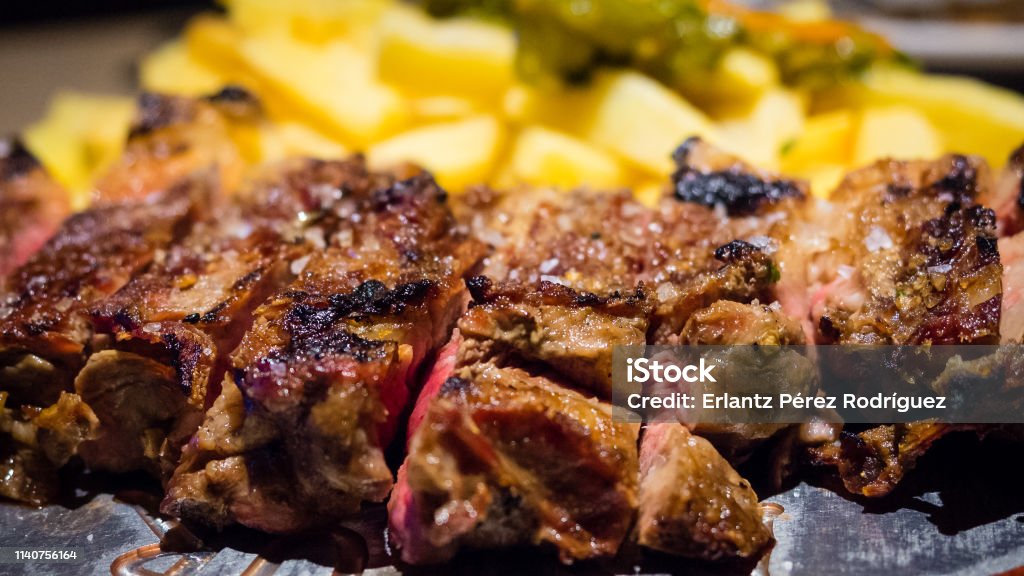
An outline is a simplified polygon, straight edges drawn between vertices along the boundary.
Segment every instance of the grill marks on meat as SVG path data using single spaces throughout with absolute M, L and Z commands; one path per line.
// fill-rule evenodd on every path
M 785 179 L 766 172 L 758 171 L 734 158 L 707 145 L 699 137 L 692 137 L 683 143 L 672 155 L 678 169 L 672 174 L 674 193 L 677 199 L 710 207 L 721 205 L 730 216 L 744 216 L 756 213 L 765 207 L 781 203 L 788 198 L 805 198 L 807 188 L 797 181 Z
M 253 310 L 294 277 L 292 266 L 325 241 L 324 234 L 330 231 L 329 214 L 344 197 L 343 189 L 364 186 L 372 180 L 360 158 L 346 162 L 294 161 L 270 168 L 220 207 L 217 219 L 199 223 L 193 233 L 168 251 L 165 258 L 90 310 L 97 333 L 111 336 L 111 349 L 93 355 L 76 380 L 76 391 L 93 407 L 102 424 L 99 438 L 80 447 L 84 460 L 91 468 L 124 471 L 142 468 L 167 479 L 180 457 L 179 449 L 200 423 L 203 411 L 217 397 L 232 352 L 252 323 Z
M 225 189 L 234 189 L 240 181 L 243 168 L 242 157 L 230 137 L 232 127 L 252 122 L 259 118 L 259 107 L 255 100 L 229 100 L 216 96 L 206 99 L 197 99 L 144 92 L 139 98 L 135 121 L 130 131 L 125 149 L 118 161 L 96 183 L 96 197 L 105 201 L 137 200 L 168 189 L 193 173 L 212 170 Z
M 25 262 L 54 234 L 69 211 L 68 194 L 45 171 L 36 159 L 16 140 L 0 140 L 0 291 L 3 286 L 4 278 Z
M 197 206 L 207 194 L 205 183 L 190 180 L 151 202 L 102 205 L 69 218 L 55 236 L 32 258 L 9 277 L 0 310 L 0 362 L 5 390 L 14 404 L 49 405 L 56 401 L 60 391 L 70 389 L 71 380 L 84 361 L 85 348 L 91 335 L 87 307 L 118 290 L 136 273 L 149 264 L 160 251 L 182 236 L 194 219 Z
M 831 343 L 892 344 L 955 344 L 995 342 L 998 338 L 1002 270 L 995 235 L 995 220 L 992 211 L 977 204 L 986 169 L 979 159 L 954 155 L 932 162 L 884 161 L 850 174 L 833 196 L 836 236 L 829 251 L 821 253 L 829 265 L 820 267 L 827 275 L 818 280 L 822 283 L 814 311 L 822 342 Z
M 406 562 L 443 562 L 461 547 L 484 548 L 548 542 L 565 562 L 611 555 L 618 551 L 640 503 L 650 538 L 643 543 L 672 553 L 695 554 L 706 548 L 710 557 L 756 554 L 767 541 L 755 497 L 724 460 L 703 440 L 716 465 L 707 478 L 735 477 L 731 505 L 742 534 L 722 534 L 723 545 L 711 542 L 710 511 L 684 512 L 685 505 L 662 508 L 637 501 L 640 480 L 636 427 L 611 418 L 611 406 L 599 401 L 611 396 L 611 353 L 614 346 L 679 341 L 689 320 L 700 315 L 723 318 L 719 331 L 744 330 L 741 337 L 803 338 L 794 321 L 785 321 L 779 311 L 753 304 L 747 322 L 715 306 L 727 300 L 741 308 L 760 297 L 770 301 L 778 271 L 771 259 L 769 233 L 800 195 L 751 203 L 732 219 L 705 205 L 668 198 L 656 209 L 645 208 L 626 195 L 534 190 L 502 198 L 484 190 L 468 198 L 470 228 L 495 249 L 468 284 L 474 300 L 426 384 L 410 422 L 409 456 L 401 469 L 389 507 L 390 531 Z M 747 167 L 697 141 L 691 142 L 693 171 L 706 170 L 713 161 L 728 165 L 732 175 L 747 174 Z M 671 476 L 684 469 L 676 464 L 643 478 L 652 493 L 683 487 L 689 478 Z M 668 544 L 659 540 L 659 521 L 689 542 Z M 651 462 L 678 456 L 658 453 L 671 447 L 650 436 Z M 672 494 L 672 503 L 689 502 L 690 493 Z M 688 328 L 696 339 L 701 327 Z
M 636 426 L 612 420 L 610 406 L 513 367 L 500 367 L 490 362 L 462 364 L 439 388 L 435 397 L 421 400 L 429 402 L 424 418 L 410 441 L 409 456 L 399 472 L 398 483 L 389 502 L 390 532 L 405 561 L 413 563 L 439 562 L 451 558 L 460 547 L 489 548 L 545 543 L 555 546 L 564 561 L 614 555 L 628 531 L 636 504 L 637 479 Z M 479 344 L 467 339 L 459 354 L 472 357 L 471 348 Z
M 883 161 L 848 175 L 833 197 L 836 234 L 828 252 L 812 257 L 812 268 L 833 274 L 821 277 L 812 312 L 817 322 L 819 341 L 828 343 L 894 345 L 995 343 L 999 341 L 1003 270 L 996 241 L 995 213 L 977 202 L 987 194 L 988 174 L 984 163 L 976 158 L 951 155 L 932 162 Z M 814 461 L 836 466 L 849 491 L 873 497 L 889 493 L 933 441 L 956 427 L 924 422 L 877 427 L 857 434 L 844 431 L 841 440 L 812 450 Z
M 640 544 L 663 552 L 712 560 L 735 557 L 749 557 L 759 554 L 771 540 L 771 533 L 764 524 L 757 496 L 748 482 L 739 475 L 708 441 L 690 434 L 686 427 L 672 423 L 649 424 L 645 429 L 640 455 L 639 513 L 636 530 Z
M 60 428 L 62 421 L 78 440 L 93 436 L 96 418 L 77 396 L 65 401 L 72 388 L 72 380 L 85 361 L 92 335 L 87 307 L 120 288 L 130 277 L 148 265 L 158 253 L 185 233 L 206 190 L 202 182 L 186 182 L 150 203 L 122 203 L 100 206 L 70 217 L 43 248 L 9 277 L 0 307 L 0 392 L 14 411 L 12 430 L 4 434 L 0 443 L 10 445 L 5 451 L 16 459 L 8 466 L 8 481 L 26 488 L 6 493 L 9 497 L 37 501 L 54 493 L 55 469 L 66 461 L 67 455 L 54 459 L 43 438 L 33 438 L 32 433 Z M 47 426 L 41 426 L 36 415 L 72 402 L 77 406 L 74 410 L 59 410 Z
M 393 435 L 422 361 L 443 343 L 466 301 L 462 277 L 480 257 L 480 247 L 459 234 L 445 205 L 445 193 L 425 174 L 380 186 L 370 181 L 344 190 L 345 203 L 331 211 L 338 224 L 325 251 L 314 254 L 297 279 L 257 309 L 253 325 L 232 357 L 231 377 L 190 444 L 168 488 L 163 508 L 167 513 L 220 526 L 233 522 L 280 533 L 327 522 L 358 510 L 362 500 L 383 501 L 393 482 L 382 453 Z
M 473 306 L 458 323 L 464 337 L 490 342 L 499 354 L 511 355 L 515 361 L 545 365 L 559 374 L 563 382 L 608 401 L 612 393 L 612 344 L 628 346 L 644 345 L 652 302 L 642 285 L 626 296 L 617 292 L 604 297 L 591 293 L 579 293 L 563 285 L 542 281 L 537 290 L 525 291 L 514 286 L 494 287 L 486 276 L 477 276 L 468 281 L 473 297 Z

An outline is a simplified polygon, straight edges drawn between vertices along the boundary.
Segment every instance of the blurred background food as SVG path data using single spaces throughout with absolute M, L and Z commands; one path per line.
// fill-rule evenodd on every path
M 331 157 L 360 150 L 376 168 L 411 160 L 427 167 L 454 193 L 474 184 L 631 187 L 640 198 L 653 198 L 672 167 L 669 154 L 685 137 L 698 134 L 756 164 L 808 179 L 815 194 L 826 196 L 849 168 L 888 156 L 931 157 L 946 151 L 979 154 L 998 167 L 1024 138 L 1024 99 L 1019 93 L 964 76 L 925 73 L 900 48 L 939 66 L 955 65 L 1018 87 L 1024 67 L 1019 20 L 1024 5 L 1006 0 L 904 2 L 895 0 L 836 3 L 839 17 L 860 19 L 892 40 L 836 19 L 830 4 L 817 0 L 735 3 L 718 0 L 289 0 L 225 0 L 222 5 L 190 4 L 125 16 L 118 10 L 132 3 L 102 2 L 80 10 L 114 11 L 118 16 L 46 22 L 47 1 L 10 16 L 0 40 L 0 63 L 6 74 L 0 129 L 23 132 L 24 142 L 74 195 L 76 207 L 89 204 L 91 183 L 118 157 L 134 110 L 133 89 L 196 95 L 211 94 L 226 85 L 242 86 L 260 97 L 267 119 L 231 131 L 242 157 L 254 163 L 300 154 Z

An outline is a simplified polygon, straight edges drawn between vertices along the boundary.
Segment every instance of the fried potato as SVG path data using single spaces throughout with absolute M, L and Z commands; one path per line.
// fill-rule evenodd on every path
M 139 76 L 141 87 L 147 91 L 194 96 L 210 94 L 215 92 L 227 83 L 224 77 L 195 58 L 181 39 L 166 43 L 147 56 L 140 64 Z
M 342 144 L 300 123 L 294 122 L 279 122 L 262 126 L 260 130 L 260 149 L 262 162 L 272 161 L 290 157 L 310 157 L 324 159 L 337 159 L 342 158 L 349 154 L 349 150 Z
M 850 110 L 839 110 L 832 112 L 821 114 L 808 118 L 801 133 L 793 139 L 792 144 L 782 150 L 781 166 L 783 171 L 796 173 L 820 164 L 845 166 L 850 163 L 854 133 L 857 123 L 856 114 Z
M 941 134 L 935 129 L 924 115 L 909 106 L 871 107 L 863 111 L 853 151 L 853 165 L 865 165 L 881 158 L 929 159 L 940 155 L 944 148 Z
M 863 86 L 856 90 L 852 104 L 870 106 L 899 104 L 919 111 L 942 134 L 945 150 L 981 155 L 994 166 L 1003 166 L 1011 151 L 1024 142 L 1024 99 L 1010 91 L 968 78 L 925 74 L 909 70 L 886 67 L 877 67 L 865 76 Z
M 590 88 L 592 101 L 588 110 L 584 109 L 584 123 L 579 134 L 583 139 L 616 153 L 634 165 L 653 175 L 664 175 L 672 171 L 671 154 L 676 147 L 688 137 L 698 135 L 713 141 L 719 140 L 716 129 L 705 114 L 678 95 L 652 79 L 637 72 L 625 71 L 601 74 Z
M 134 100 L 130 97 L 96 95 L 76 92 L 62 92 L 55 96 L 44 119 L 26 129 L 23 135 L 26 145 L 60 183 L 73 192 L 72 204 L 75 209 L 85 208 L 89 201 L 88 189 L 94 177 L 114 162 L 120 154 L 135 110 Z
M 626 169 L 616 157 L 569 135 L 538 126 L 530 126 L 522 131 L 515 140 L 510 157 L 507 174 L 514 182 L 535 185 L 548 185 L 566 188 L 589 186 L 593 188 L 614 188 L 625 184 Z
M 428 96 L 442 95 L 486 102 L 496 102 L 512 83 L 514 76 L 515 40 L 511 31 L 506 27 L 469 19 L 434 20 L 409 6 L 389 10 L 381 20 L 379 45 L 377 49 L 379 74 L 381 79 L 413 95 Z
M 409 162 L 420 165 L 433 173 L 441 185 L 453 192 L 458 192 L 470 185 L 487 181 L 494 167 L 503 143 L 504 128 L 494 116 L 482 115 L 462 120 L 417 128 L 372 145 L 367 152 L 368 164 L 375 169 L 384 169 Z
M 269 36 L 244 40 L 240 50 L 244 61 L 257 77 L 306 119 L 330 135 L 361 149 L 401 130 L 409 121 L 409 106 L 396 90 L 377 81 L 372 57 L 344 42 L 333 42 L 317 47 L 303 45 L 284 37 Z
M 231 21 L 247 36 L 287 35 L 306 43 L 323 43 L 343 39 L 363 49 L 368 49 L 374 45 L 378 21 L 384 12 L 395 5 L 394 0 L 289 0 L 285 2 L 278 0 L 224 0 Z

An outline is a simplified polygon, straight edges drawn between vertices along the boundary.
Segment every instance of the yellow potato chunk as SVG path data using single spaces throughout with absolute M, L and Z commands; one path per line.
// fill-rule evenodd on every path
M 246 38 L 241 47 L 241 53 L 252 72 L 283 99 L 325 133 L 361 148 L 398 131 L 407 123 L 409 111 L 407 104 L 396 91 L 376 80 L 372 58 L 367 54 L 343 42 L 334 42 L 316 47 L 302 44 L 285 37 Z
M 484 182 L 491 173 L 502 145 L 503 127 L 493 116 L 482 115 L 454 122 L 442 123 L 415 129 L 398 135 L 369 147 L 367 158 L 370 167 L 383 170 L 407 162 L 418 164 L 432 172 L 442 186 L 456 193 L 470 185 Z
M 554 128 L 560 131 L 578 135 L 585 132 L 591 116 L 599 97 L 597 91 L 591 88 L 563 88 L 541 87 L 517 84 L 508 89 L 502 99 L 501 107 L 504 117 L 513 123 L 521 125 L 533 125 L 538 124 Z
M 224 0 L 231 19 L 246 35 L 257 36 L 286 34 L 308 43 L 322 43 L 343 39 L 358 46 L 368 48 L 373 42 L 374 28 L 383 12 L 395 4 L 391 0 Z
M 249 75 L 239 50 L 242 44 L 243 38 L 241 31 L 223 18 L 205 15 L 195 18 L 190 21 L 184 32 L 184 40 L 190 56 L 202 65 L 218 73 L 229 81 L 236 82 Z
M 205 95 L 214 93 L 226 84 L 223 77 L 193 57 L 183 42 L 178 39 L 167 43 L 148 55 L 140 64 L 140 82 L 143 89 L 155 92 L 192 96 Z
M 733 48 L 725 53 L 718 65 L 717 73 L 721 82 L 738 94 L 752 92 L 758 94 L 779 85 L 778 69 L 774 62 L 764 55 L 745 48 Z
M 717 142 L 717 133 L 706 115 L 678 95 L 654 80 L 637 72 L 627 71 L 600 75 L 591 89 L 594 100 L 591 110 L 580 110 L 589 117 L 580 134 L 586 140 L 619 154 L 633 164 L 652 174 L 662 176 L 673 170 L 672 151 L 689 136 L 700 135 Z
M 482 113 L 481 107 L 474 101 L 454 96 L 434 96 L 413 98 L 409 100 L 412 118 L 412 122 L 418 124 L 430 124 L 445 121 L 449 121 Z
M 122 152 L 129 127 L 135 111 L 133 98 L 68 92 L 55 95 L 46 115 L 42 120 L 26 129 L 23 135 L 26 145 L 59 182 L 75 194 L 72 201 L 75 208 L 81 208 L 88 204 L 88 189 L 94 176 L 112 164 Z
M 771 89 L 756 100 L 747 116 L 722 123 L 723 138 L 721 144 L 724 149 L 758 166 L 769 169 L 778 169 L 780 154 L 793 143 L 803 129 L 805 114 L 805 103 L 802 95 L 794 91 L 782 89 Z
M 263 162 L 278 160 L 291 157 L 310 157 L 324 159 L 336 159 L 345 157 L 350 153 L 344 145 L 319 133 L 305 125 L 294 122 L 279 122 L 261 127 L 261 150 Z
M 595 188 L 608 188 L 620 186 L 624 181 L 625 171 L 620 161 L 612 155 L 569 135 L 538 126 L 531 126 L 523 130 L 515 140 L 509 162 L 510 176 L 518 182 L 534 185 L 548 185 L 569 188 L 586 185 Z
M 680 96 L 649 77 L 633 71 L 600 73 L 586 88 L 545 89 L 521 86 L 510 88 L 503 101 L 503 112 L 514 122 L 526 124 L 540 124 L 558 129 L 615 154 L 646 173 L 662 177 L 673 169 L 671 154 L 675 148 L 690 136 L 699 135 L 717 143 L 719 134 L 707 116 Z
M 861 166 L 882 158 L 923 159 L 931 159 L 941 154 L 943 150 L 942 137 L 923 114 L 910 107 L 904 106 L 891 106 L 869 108 L 863 111 L 853 155 L 853 164 Z
M 667 180 L 653 180 L 640 183 L 634 187 L 633 192 L 634 198 L 642 204 L 650 208 L 656 208 L 666 193 L 668 185 Z
M 378 68 L 381 79 L 413 94 L 426 95 L 447 95 L 484 101 L 496 101 L 511 84 L 514 76 L 515 40 L 511 30 L 506 27 L 477 20 L 460 18 L 435 21 L 414 8 L 401 7 L 390 10 L 380 21 L 380 39 L 378 49 Z
M 849 171 L 850 169 L 845 165 L 821 163 L 806 167 L 791 173 L 792 176 L 801 178 L 809 182 L 811 191 L 814 196 L 822 198 L 828 198 Z
M 1024 98 L 1010 91 L 975 80 L 961 77 L 924 74 L 909 70 L 877 67 L 865 76 L 861 97 L 865 103 L 872 105 L 901 104 L 921 112 L 943 136 L 945 150 L 982 155 L 995 166 L 1003 166 L 1011 152 L 1024 140 Z
M 857 121 L 854 113 L 849 110 L 838 110 L 810 117 L 806 122 L 802 133 L 793 140 L 791 145 L 783 148 L 781 164 L 783 172 L 797 172 L 806 168 L 821 164 L 836 165 L 849 165 Z

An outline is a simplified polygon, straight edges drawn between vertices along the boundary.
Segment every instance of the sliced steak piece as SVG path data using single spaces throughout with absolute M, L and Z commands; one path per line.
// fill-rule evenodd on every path
M 998 248 L 1003 269 L 1002 285 L 1003 289 L 1001 306 L 1000 329 L 1000 339 L 1002 343 L 1021 343 L 1024 339 L 1024 233 L 1020 233 L 1010 237 L 999 238 Z
M 140 99 L 140 114 L 123 156 L 96 185 L 96 201 L 92 210 L 72 216 L 37 254 L 5 279 L 0 300 L 0 391 L 7 391 L 10 406 L 43 408 L 56 402 L 60 392 L 72 390 L 72 381 L 90 352 L 92 332 L 87 312 L 91 306 L 120 289 L 131 277 L 165 255 L 164 249 L 180 240 L 213 204 L 223 186 L 228 186 L 240 168 L 236 151 L 228 136 L 229 117 L 241 119 L 256 108 L 225 103 L 221 96 L 204 101 L 147 94 Z
M 996 217 L 999 237 L 1012 236 L 1024 230 L 1024 143 L 1010 155 L 1005 167 L 996 179 L 993 185 L 987 187 L 978 202 L 994 210 Z
M 486 276 L 478 276 L 467 281 L 475 304 L 459 321 L 460 331 L 465 337 L 490 342 L 499 352 L 515 356 L 511 361 L 542 364 L 559 373 L 562 381 L 575 388 L 609 401 L 612 394 L 612 353 L 614 346 L 641 346 L 645 344 L 651 305 L 649 296 L 641 285 L 627 296 L 617 292 L 605 297 L 590 293 L 579 293 L 564 285 L 541 281 L 536 290 L 508 285 L 495 287 Z
M 715 203 L 689 197 L 665 199 L 658 209 L 650 210 L 626 195 L 532 190 L 504 196 L 484 189 L 466 198 L 465 220 L 478 237 L 495 247 L 478 276 L 469 282 L 474 301 L 430 378 L 413 412 L 409 453 L 389 506 L 391 531 L 407 562 L 422 563 L 446 560 L 460 547 L 502 547 L 551 541 L 566 561 L 615 554 L 635 511 L 636 476 L 595 474 L 590 458 L 546 455 L 564 442 L 563 454 L 615 454 L 619 471 L 636 469 L 635 428 L 611 418 L 611 406 L 586 401 L 606 412 L 604 428 L 615 431 L 615 445 L 629 444 L 629 451 L 607 449 L 608 439 L 593 437 L 593 427 L 574 410 L 555 407 L 557 402 L 580 403 L 575 391 L 609 399 L 611 354 L 613 346 L 678 342 L 692 315 L 722 300 L 771 302 L 778 269 L 769 256 L 774 247 L 770 234 L 804 195 L 801 186 L 787 182 L 785 193 L 764 195 L 731 215 Z M 693 152 L 679 155 L 680 170 L 698 181 L 689 190 L 716 188 L 719 176 L 738 186 L 761 186 L 767 177 L 695 140 L 684 146 Z M 588 503 L 600 502 L 601 533 L 589 519 L 594 512 L 566 494 L 585 494 Z M 538 440 L 527 431 L 549 435 L 552 428 L 580 429 L 573 437 L 560 430 L 553 439 Z M 721 326 L 721 331 L 738 330 L 736 337 L 753 336 L 755 320 L 748 326 Z M 558 521 L 576 525 L 570 534 L 549 519 L 553 505 Z M 522 461 L 538 451 L 543 448 L 544 459 Z M 529 429 L 512 423 L 514 418 L 530 422 Z M 546 500 L 551 493 L 561 495 L 556 505 Z M 493 399 L 492 387 L 503 392 L 502 400 Z M 502 418 L 492 424 L 487 420 L 498 410 Z
M 950 155 L 932 162 L 886 160 L 849 174 L 832 197 L 830 241 L 819 244 L 819 253 L 810 258 L 817 275 L 812 313 L 818 327 L 818 341 L 825 343 L 890 345 L 988 344 L 999 342 L 1003 271 L 996 239 L 995 213 L 977 203 L 987 194 L 988 178 L 986 165 L 978 158 Z M 874 497 L 888 494 L 934 440 L 957 428 L 942 424 L 914 423 L 877 427 L 860 433 L 844 432 L 841 439 L 812 450 L 812 461 L 837 466 L 845 485 L 852 492 Z M 871 382 L 859 382 L 862 392 L 874 392 Z
M 399 471 L 398 483 L 389 503 L 390 534 L 405 561 L 418 564 L 446 561 L 460 548 L 496 548 L 545 543 L 555 546 L 563 562 L 614 555 L 629 530 L 636 504 L 637 477 L 636 426 L 612 419 L 611 407 L 516 368 L 502 368 L 486 361 L 458 368 L 431 399 L 424 418 L 411 440 L 409 456 Z
M 639 512 L 636 529 L 640 545 L 668 553 L 711 560 L 735 557 L 747 558 L 759 554 L 772 540 L 770 532 L 764 524 L 757 496 L 748 482 L 739 475 L 708 441 L 690 434 L 686 427 L 672 423 L 648 424 L 643 433 L 640 456 Z
M 676 155 L 679 168 L 675 177 L 692 179 L 684 187 L 692 192 L 703 186 L 712 198 L 720 189 L 715 175 L 729 174 L 737 179 L 731 186 L 731 196 L 711 201 L 688 194 L 665 197 L 656 209 L 647 208 L 627 194 L 609 194 L 586 191 L 560 192 L 542 188 L 505 195 L 482 189 L 467 197 L 464 219 L 479 238 L 495 247 L 493 254 L 486 259 L 481 274 L 493 280 L 535 285 L 542 280 L 597 294 L 630 293 L 643 281 L 657 304 L 649 327 L 653 343 L 673 343 L 691 314 L 721 299 L 749 302 L 756 299 L 768 304 L 776 299 L 775 283 L 779 280 L 780 268 L 772 257 L 785 235 L 787 223 L 803 204 L 805 186 L 755 169 L 697 139 L 688 140 Z M 743 188 L 784 187 L 785 193 L 762 195 L 748 202 L 736 196 Z M 724 204 L 729 198 L 749 206 L 729 212 Z
M 254 323 L 232 356 L 232 370 L 221 394 L 185 451 L 182 462 L 169 484 L 162 510 L 173 515 L 218 526 L 234 522 L 272 532 L 286 532 L 329 522 L 358 511 L 361 501 L 383 501 L 393 484 L 383 455 L 416 384 L 421 362 L 444 343 L 468 298 L 461 278 L 479 259 L 480 247 L 457 232 L 444 201 L 446 194 L 425 174 L 380 186 L 344 191 L 355 201 L 347 203 L 330 247 L 314 255 L 295 281 L 256 310 Z
M 804 335 L 798 322 L 784 314 L 778 302 L 768 306 L 756 303 L 744 304 L 732 301 L 721 300 L 692 314 L 680 335 L 680 344 L 703 346 L 740 346 L 747 345 L 770 346 L 792 346 L 805 344 Z M 694 433 L 712 442 L 715 448 L 734 464 L 744 462 L 761 443 L 790 426 L 786 424 L 760 423 L 734 424 L 699 422 L 685 422 Z M 770 364 L 756 363 L 761 369 L 772 369 L 772 375 L 761 374 L 753 378 L 731 377 L 730 381 L 751 381 L 760 390 L 769 382 L 778 382 L 778 387 L 774 392 L 810 395 L 816 391 L 817 375 L 812 361 L 795 350 L 786 350 Z M 716 351 L 722 366 L 743 366 L 743 361 L 730 360 L 730 356 L 749 354 L 749 349 L 723 350 Z M 740 392 L 734 388 L 733 393 Z
M 105 204 L 72 216 L 40 251 L 9 277 L 0 307 L 0 370 L 3 374 L 2 389 L 9 393 L 9 402 L 16 406 L 24 404 L 46 406 L 55 402 L 62 390 L 71 390 L 71 381 L 84 362 L 87 343 L 91 335 L 87 307 L 119 289 L 135 274 L 144 268 L 170 244 L 180 239 L 194 220 L 199 206 L 209 194 L 208 185 L 201 181 L 189 181 L 150 202 Z
M 42 505 L 54 500 L 58 488 L 57 469 L 68 461 L 82 441 L 93 436 L 98 422 L 89 407 L 85 405 L 77 395 L 61 392 L 57 402 L 43 409 L 38 407 L 22 407 L 16 411 L 6 406 L 7 392 L 0 392 L 0 497 L 6 498 L 34 505 Z
M 838 441 L 811 448 L 812 455 L 817 463 L 836 467 L 847 489 L 852 493 L 870 497 L 880 497 L 889 494 L 934 442 L 943 436 L 960 428 L 952 425 L 929 422 L 917 422 L 908 424 L 881 425 L 856 434 L 843 430 Z
M 994 212 L 976 203 L 985 183 L 986 168 L 980 159 L 953 155 L 931 162 L 886 160 L 849 174 L 832 197 L 834 241 L 821 252 L 828 265 L 818 266 L 820 288 L 815 298 L 814 314 L 819 327 L 819 338 L 823 343 L 866 344 L 952 344 L 998 342 L 1002 271 L 996 241 Z
M 18 140 L 0 140 L 0 290 L 3 289 L 4 278 L 24 263 L 57 231 L 70 209 L 67 192 L 49 176 L 36 159 Z
M 139 96 L 136 117 L 130 131 L 124 152 L 114 164 L 95 184 L 95 198 L 104 201 L 138 200 L 171 187 L 192 174 L 209 169 L 213 171 L 224 189 L 234 190 L 239 182 L 244 166 L 240 152 L 229 135 L 233 126 L 256 121 L 260 116 L 260 107 L 255 98 L 238 89 L 228 89 L 205 99 L 149 93 Z
M 89 306 L 118 289 L 188 230 L 201 199 L 207 195 L 204 182 L 189 182 L 170 191 L 151 203 L 125 203 L 102 205 L 71 217 L 42 249 L 9 277 L 0 305 L 0 392 L 7 396 L 7 405 L 24 424 L 32 419 L 32 412 L 55 405 L 64 393 L 73 391 L 73 378 L 84 363 L 92 334 L 88 313 Z M 20 439 L 4 439 L 17 445 L 13 450 L 27 460 L 26 451 L 35 450 L 39 441 L 26 441 L 23 434 Z M 41 472 L 47 478 L 14 480 L 19 483 L 45 483 L 55 475 Z M 43 470 L 45 457 L 31 456 L 38 462 L 22 470 Z M 49 463 L 55 467 L 64 463 L 67 457 Z M 40 494 L 52 494 L 54 488 L 38 490 Z
M 252 312 L 272 294 L 290 282 L 312 250 L 323 246 L 332 226 L 329 216 L 343 197 L 342 190 L 365 188 L 372 180 L 360 158 L 345 162 L 296 161 L 268 169 L 221 208 L 215 221 L 202 222 L 159 263 L 92 308 L 92 318 L 97 333 L 111 336 L 111 349 L 93 355 L 76 380 L 76 390 L 95 411 L 101 422 L 100 437 L 81 446 L 83 459 L 91 468 L 118 471 L 145 469 L 167 479 L 178 462 L 179 448 L 197 428 L 204 410 L 216 399 L 233 351 L 252 322 Z

